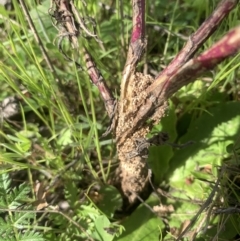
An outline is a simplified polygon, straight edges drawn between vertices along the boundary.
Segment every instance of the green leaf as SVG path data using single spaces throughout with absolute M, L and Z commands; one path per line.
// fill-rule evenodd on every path
M 19 235 L 19 239 L 17 240 L 22 241 L 45 241 L 45 240 L 42 236 L 42 235 L 37 232 L 36 232 L 32 230 L 24 232 Z
M 102 186 L 99 192 L 102 198 L 99 203 L 98 205 L 97 203 L 98 208 L 103 212 L 109 217 L 113 217 L 114 213 L 117 209 L 121 207 L 122 203 L 122 199 L 120 194 L 118 190 L 114 187 L 109 185 L 106 185 Z
M 73 142 L 72 139 L 72 133 L 71 129 L 63 129 L 61 132 L 59 137 L 57 143 L 62 146 L 65 146 L 72 143 Z
M 172 190 L 175 190 L 172 195 L 183 198 L 187 200 L 192 199 L 205 201 L 208 197 L 213 188 L 209 183 L 214 182 L 217 177 L 217 169 L 216 167 L 221 165 L 224 158 L 228 156 L 227 147 L 236 141 L 239 134 L 240 112 L 240 106 L 238 102 L 230 102 L 228 103 L 220 103 L 216 106 L 211 108 L 192 123 L 187 133 L 180 141 L 184 143 L 188 141 L 192 141 L 196 142 L 192 145 L 176 151 L 170 162 L 171 166 L 169 182 Z M 192 218 L 199 209 L 199 207 L 188 202 L 184 202 L 177 208 L 175 214 L 169 222 L 170 226 L 179 227 L 186 221 Z M 203 213 L 199 220 L 206 214 Z M 214 222 L 217 222 L 217 218 Z
M 9 202 L 8 208 L 10 209 L 14 209 L 21 205 L 24 200 L 26 200 L 26 198 L 30 191 L 30 187 L 23 183 L 18 188 L 14 188 L 10 194 L 9 192 L 8 199 L 8 204 Z
M 69 202 L 70 206 L 73 208 L 78 201 L 79 196 L 78 192 L 79 193 L 78 189 L 76 185 L 76 182 L 72 180 L 68 180 L 70 181 L 66 182 L 64 190 L 65 198 L 70 201 Z
M 24 183 L 20 185 L 12 190 L 10 190 L 11 181 L 9 175 L 5 173 L 0 175 L 0 204 L 1 208 L 10 209 L 18 209 L 22 212 L 14 212 L 14 210 L 11 211 L 11 215 L 6 215 L 5 219 L 0 218 L 0 240 L 9 241 L 17 240 L 18 241 L 43 241 L 42 235 L 32 230 L 28 230 L 31 225 L 32 221 L 35 219 L 36 215 L 35 213 L 28 210 L 24 210 L 23 205 L 20 210 L 20 206 L 27 198 L 31 188 Z M 16 234 L 18 234 L 18 238 L 16 240 Z M 24 228 L 24 232 L 22 231 Z M 0 211 L 3 212 L 5 211 Z
M 165 145 L 161 146 L 156 146 L 150 147 L 149 151 L 149 155 L 148 162 L 154 175 L 154 182 L 157 184 L 161 183 L 161 181 L 163 177 L 167 171 L 169 167 L 169 162 L 173 155 L 173 152 L 172 147 Z M 174 142 L 175 139 L 177 134 L 176 133 L 176 122 L 177 118 L 176 117 L 175 110 L 172 104 L 170 102 L 170 106 L 168 114 L 163 118 L 162 117 L 161 123 L 155 126 L 154 127 L 152 131 L 153 134 L 161 131 L 166 133 L 168 134 L 170 138 L 171 139 L 166 142 Z
M 30 14 L 34 22 L 35 26 L 38 30 L 38 31 L 41 35 L 43 39 L 44 36 L 45 43 L 47 41 L 49 41 L 49 35 L 55 36 L 53 35 L 56 34 L 56 30 L 53 26 L 51 20 L 51 18 L 48 13 L 49 5 L 49 1 L 42 1 L 41 4 L 34 8 L 30 11 Z
M 93 237 L 96 239 L 94 240 L 106 241 L 112 241 L 114 236 L 108 233 L 107 230 L 111 225 L 110 221 L 108 220 L 106 216 L 102 215 L 98 217 L 97 218 L 94 222 L 96 231 L 94 232 L 93 233 Z
M 114 240 L 123 241 L 140 241 L 138 240 L 145 241 L 159 241 L 159 236 L 161 236 L 161 231 L 164 227 L 164 225 L 161 219 L 162 218 L 157 217 L 157 215 L 152 213 L 144 204 L 141 204 L 134 212 L 134 213 L 123 221 L 122 225 L 124 226 L 126 231 L 120 236 L 121 237 Z M 159 205 L 159 200 L 157 197 L 151 196 L 150 197 L 146 202 L 151 208 L 155 205 Z
M 31 142 L 28 137 L 27 139 L 24 134 L 23 136 L 23 132 L 22 134 L 20 133 L 16 133 L 16 135 L 19 139 L 19 149 L 23 151 L 21 152 L 26 152 L 30 149 L 31 145 Z
M 15 212 L 12 218 L 13 223 L 14 221 L 13 225 L 15 228 L 20 229 L 24 228 L 26 226 L 30 225 L 31 221 L 31 220 L 35 218 L 35 214 L 34 212 L 30 212 L 26 211 L 27 212 Z M 24 209 L 21 210 L 24 211 Z M 9 218 L 8 220 L 10 221 Z
M 0 196 L 6 196 L 9 191 L 9 190 L 11 183 L 8 173 L 4 173 L 0 175 Z
M 10 231 L 10 233 L 12 228 L 11 225 L 6 222 L 1 218 L 0 219 L 0 228 L 1 226 L 0 231 L 0 237 L 4 235 Z
M 169 162 L 171 158 L 173 155 L 172 147 L 168 146 L 152 146 L 154 147 L 150 147 L 149 152 L 150 152 L 148 160 L 149 165 L 154 175 L 154 182 L 157 184 L 161 183 L 161 181 L 163 177 L 168 170 L 169 166 Z
M 23 135 L 19 133 L 16 133 L 16 137 L 11 135 L 8 135 L 9 140 L 11 140 L 15 142 L 14 146 L 13 144 L 2 143 L 2 147 L 3 146 L 13 151 L 14 152 L 21 154 L 24 156 L 26 156 L 28 155 L 27 150 L 28 152 L 31 146 L 31 141 Z
M 217 106 L 209 109 L 209 113 L 205 113 L 194 122 L 190 127 L 186 135 L 181 139 L 181 143 L 184 143 L 188 141 L 192 141 L 196 142 L 192 145 L 176 151 L 171 161 L 171 169 L 174 171 L 170 180 L 172 185 L 177 188 L 185 189 L 186 185 L 184 184 L 184 180 L 191 175 L 192 171 L 196 170 L 197 166 L 201 167 L 209 164 L 213 166 L 220 165 L 223 158 L 228 154 L 226 150 L 228 145 L 235 142 L 239 130 L 240 116 L 240 105 L 236 102 L 231 102 L 227 103 L 221 103 Z

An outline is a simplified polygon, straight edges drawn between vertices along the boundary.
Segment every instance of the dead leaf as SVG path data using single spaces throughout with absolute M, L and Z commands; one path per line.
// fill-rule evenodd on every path
M 46 193 L 44 185 L 37 180 L 35 183 L 34 187 L 35 197 L 36 195 L 36 200 L 33 204 L 36 208 L 36 210 L 40 210 L 45 208 L 45 207 L 49 206 L 49 205 L 46 200 Z

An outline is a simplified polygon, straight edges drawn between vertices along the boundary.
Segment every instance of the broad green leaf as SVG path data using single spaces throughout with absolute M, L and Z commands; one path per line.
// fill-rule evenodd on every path
M 236 137 L 239 132 L 240 114 L 240 105 L 236 102 L 231 102 L 229 103 L 221 103 L 217 106 L 210 109 L 209 113 L 205 113 L 194 122 L 189 129 L 187 134 L 181 139 L 181 143 L 184 143 L 188 141 L 194 141 L 194 144 L 185 148 L 176 151 L 171 161 L 171 168 L 173 171 L 170 180 L 172 186 L 177 188 L 186 189 L 185 179 L 189 177 L 197 168 L 209 165 L 215 166 L 220 165 L 224 156 L 228 154 L 226 150 L 227 146 L 235 141 Z
M 114 187 L 109 185 L 105 185 L 100 189 L 99 194 L 101 197 L 101 199 L 97 205 L 99 209 L 103 212 L 109 217 L 113 217 L 114 213 L 117 209 L 121 207 L 122 203 L 122 199 L 120 194 L 118 190 Z
M 112 241 L 114 236 L 108 233 L 108 228 L 110 228 L 111 224 L 109 220 L 108 220 L 106 216 L 102 215 L 96 219 L 94 223 L 95 225 L 95 232 L 93 232 L 94 240 L 105 241 Z
M 190 200 L 188 202 L 184 202 L 176 210 L 170 221 L 170 226 L 180 227 L 183 222 L 191 219 L 195 215 L 201 206 L 190 204 L 193 202 L 192 199 L 205 201 L 209 196 L 212 189 L 211 183 L 214 183 L 217 177 L 217 166 L 221 166 L 223 159 L 229 156 L 227 149 L 228 146 L 236 141 L 239 134 L 240 122 L 240 105 L 236 102 L 230 102 L 228 103 L 220 103 L 216 106 L 211 108 L 192 123 L 187 133 L 180 141 L 183 143 L 189 141 L 194 141 L 193 145 L 184 148 L 176 151 L 170 162 L 172 173 L 169 180 L 171 186 L 174 191 L 172 195 Z M 205 216 L 204 212 L 199 220 Z M 218 222 L 216 218 L 214 222 Z
M 52 24 L 51 17 L 48 12 L 48 11 L 50 7 L 49 1 L 42 1 L 42 3 L 35 8 L 33 8 L 30 12 L 32 18 L 36 27 L 37 27 L 38 31 L 44 39 L 45 41 L 50 42 L 49 37 L 50 36 L 54 36 L 54 34 L 57 34 L 56 30 Z
M 140 241 L 138 240 L 145 241 L 159 241 L 159 237 L 161 237 L 161 231 L 164 227 L 164 225 L 160 217 L 157 217 L 157 215 L 152 213 L 144 204 L 141 204 L 129 217 L 124 220 L 122 224 L 125 228 L 125 232 L 118 238 L 113 239 L 119 241 Z M 151 196 L 150 197 L 146 202 L 151 208 L 155 205 L 159 205 L 159 200 L 157 197 Z
M 154 182 L 158 184 L 161 182 L 163 176 L 167 171 L 169 167 L 169 162 L 173 155 L 173 150 L 171 149 L 173 148 L 168 145 L 164 144 L 163 146 L 156 146 L 150 147 L 149 151 L 149 155 L 148 162 L 154 175 Z M 166 116 L 161 120 L 161 123 L 155 126 L 154 127 L 152 131 L 153 134 L 159 133 L 160 131 L 165 132 L 168 134 L 170 139 L 167 142 L 173 143 L 176 137 L 176 117 L 175 110 L 172 104 L 170 102 L 170 107 L 168 112 Z
M 218 234 L 218 240 L 236 240 L 236 236 L 240 234 L 239 227 L 240 223 L 240 219 L 238 214 L 233 214 L 229 215 L 223 215 L 221 219 L 221 217 L 217 217 L 221 220 L 214 225 L 210 226 L 206 233 L 201 236 L 204 238 L 206 239 L 204 240 L 213 240 L 213 237 L 215 237 L 217 232 Z M 223 223 L 225 224 L 223 225 L 219 225 Z

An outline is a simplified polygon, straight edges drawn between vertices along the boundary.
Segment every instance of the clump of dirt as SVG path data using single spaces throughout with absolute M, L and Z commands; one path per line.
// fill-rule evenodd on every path
M 141 73 L 136 73 L 134 76 L 133 80 L 130 84 L 132 91 L 131 102 L 131 106 L 132 108 L 136 107 L 146 99 L 148 95 L 146 91 L 147 87 L 151 85 L 153 83 L 154 79 L 149 75 L 144 75 Z
M 124 209 L 127 209 L 137 201 L 137 195 L 144 199 L 148 197 L 151 192 L 151 189 L 149 185 L 149 169 L 146 161 L 147 160 L 137 154 L 135 157 L 130 157 L 129 153 L 136 151 L 136 140 L 140 138 L 145 138 L 149 131 L 148 124 L 136 129 L 131 136 L 129 136 L 120 146 L 117 142 L 118 156 L 120 162 L 119 167 L 114 178 L 113 177 L 113 182 L 120 190 L 128 207 Z M 126 97 L 128 98 L 120 101 L 119 106 L 118 121 L 118 125 L 116 129 L 116 138 L 121 137 L 127 130 L 131 130 L 133 127 L 133 121 L 134 117 L 133 111 L 135 111 L 138 106 L 144 105 L 147 95 L 146 88 L 152 84 L 154 80 L 151 76 L 140 73 L 135 73 L 132 77 L 129 83 Z
M 144 75 L 141 73 L 135 73 L 131 78 L 129 84 L 127 88 L 127 93 L 126 97 L 127 99 L 122 100 L 119 102 L 118 125 L 116 131 L 116 136 L 120 136 L 123 133 L 128 129 L 131 129 L 133 126 L 133 119 L 134 117 L 132 112 L 142 103 L 142 105 L 144 105 L 144 101 L 147 97 L 147 93 L 146 91 L 147 87 L 151 85 L 152 82 L 153 84 L 154 79 L 149 75 Z

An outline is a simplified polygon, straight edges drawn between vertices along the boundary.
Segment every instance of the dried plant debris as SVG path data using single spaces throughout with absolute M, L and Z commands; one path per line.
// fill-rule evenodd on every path
M 16 115 L 20 113 L 20 109 L 19 102 L 20 101 L 16 96 L 12 96 L 4 99 L 1 104 L 1 120 L 7 119 L 12 117 L 12 116 Z
M 121 96 L 126 96 L 120 101 L 122 101 L 120 104 L 121 112 L 124 112 L 125 116 L 126 115 L 130 114 L 131 110 L 134 110 L 147 96 L 146 90 L 148 86 L 149 86 L 153 83 L 154 79 L 149 75 L 145 75 L 139 72 L 133 74 L 130 79 L 127 88 L 125 88 L 126 93 L 121 93 Z
M 146 97 L 146 95 L 147 95 L 145 91 L 148 86 L 154 81 L 152 77 L 149 75 L 144 75 L 141 73 L 136 73 L 129 84 L 128 92 L 132 94 L 131 95 L 127 95 L 128 99 L 121 100 L 119 104 L 118 111 L 119 109 L 118 118 L 118 124 L 116 132 L 116 136 L 120 135 L 126 131 L 127 129 L 131 129 L 132 127 L 134 117 L 132 114 L 132 110 L 135 110 L 139 103 L 143 101 Z M 142 132 L 144 132 L 142 136 L 138 134 L 136 138 L 141 137 L 145 137 L 145 131 Z
M 150 131 L 150 125 L 144 122 L 142 126 L 134 126 L 133 121 L 135 117 L 134 114 L 138 110 L 138 106 L 144 106 L 147 95 L 146 89 L 153 83 L 154 79 L 149 75 L 145 75 L 141 73 L 135 73 L 130 79 L 125 95 L 126 99 L 121 100 L 118 105 L 118 124 L 116 130 L 118 157 L 120 161 L 119 170 L 120 176 L 113 178 L 121 182 L 121 189 L 125 197 L 127 197 L 130 204 L 135 202 L 139 194 L 149 193 L 151 189 L 150 184 L 151 172 L 148 166 L 146 159 L 148 156 L 148 150 L 151 145 L 159 145 L 168 139 L 163 133 L 155 135 L 151 138 L 145 138 Z M 130 130 L 132 129 L 131 135 L 124 136 L 125 132 Z M 122 135 L 123 137 L 121 142 Z
M 96 42 L 102 43 L 98 37 L 96 33 L 96 23 L 94 19 L 88 16 L 81 16 L 81 14 L 74 4 L 74 1 L 70 0 L 69 2 L 61 0 L 51 0 L 51 6 L 49 9 L 49 14 L 52 19 L 52 23 L 58 31 L 58 34 L 54 42 L 58 39 L 57 44 L 59 51 L 63 54 L 66 59 L 70 61 L 74 61 L 77 66 L 82 67 L 65 53 L 62 46 L 63 41 L 66 37 L 70 41 L 74 49 L 79 49 L 78 39 L 79 37 L 88 38 L 93 38 Z M 84 7 L 84 4 L 81 6 Z M 92 32 L 90 29 L 91 26 Z
M 169 214 L 169 213 L 173 213 L 175 210 L 174 211 L 174 206 L 172 204 L 168 205 L 164 205 L 160 204 L 161 205 L 153 206 L 153 211 L 159 215 L 160 216 L 165 216 Z

